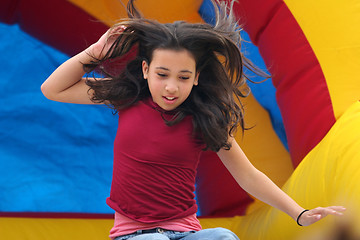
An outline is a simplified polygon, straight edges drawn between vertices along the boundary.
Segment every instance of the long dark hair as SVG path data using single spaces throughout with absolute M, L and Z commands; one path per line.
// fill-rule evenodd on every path
M 88 79 L 87 83 L 94 92 L 92 100 L 96 102 L 110 102 L 113 109 L 120 110 L 130 106 L 150 96 L 147 82 L 143 78 L 141 65 L 143 60 L 150 63 L 152 59 L 152 54 L 155 49 L 161 49 L 186 50 L 192 53 L 196 62 L 196 71 L 200 73 L 198 86 L 194 86 L 191 93 L 185 102 L 178 107 L 175 117 L 170 121 L 164 120 L 169 125 L 175 124 L 182 120 L 186 115 L 193 115 L 194 132 L 206 143 L 206 149 L 217 151 L 223 148 L 228 150 L 231 146 L 228 140 L 229 134 L 231 137 L 238 126 L 244 129 L 243 110 L 240 99 L 247 96 L 249 89 L 244 85 L 246 78 L 243 73 L 243 66 L 256 70 L 240 51 L 240 27 L 235 18 L 232 11 L 232 2 L 230 7 L 223 2 L 219 3 L 213 1 L 216 13 L 216 26 L 202 23 L 189 23 L 181 21 L 167 24 L 162 24 L 156 21 L 143 18 L 139 11 L 134 7 L 134 0 L 130 0 L 128 4 L 129 18 L 122 21 L 115 26 L 123 25 L 125 28 L 105 55 L 105 57 L 84 66 L 86 70 L 91 71 L 97 69 L 107 80 Z M 113 68 L 108 68 L 113 62 L 125 57 L 135 51 L 137 52 L 120 72 L 114 71 Z

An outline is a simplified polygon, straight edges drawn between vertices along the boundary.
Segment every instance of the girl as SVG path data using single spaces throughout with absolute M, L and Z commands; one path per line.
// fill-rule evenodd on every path
M 47 98 L 55 101 L 85 104 L 102 103 L 110 105 L 119 115 L 119 122 L 117 134 L 114 144 L 114 163 L 112 187 L 107 203 L 115 212 L 115 222 L 109 236 L 115 240 L 135 239 L 181 239 L 188 240 L 205 238 L 218 239 L 237 239 L 236 235 L 229 231 L 221 228 L 202 230 L 196 215 L 197 208 L 193 195 L 196 169 L 201 151 L 207 149 L 215 151 L 241 187 L 257 198 L 285 212 L 301 225 L 310 225 L 329 214 L 340 215 L 344 208 L 336 206 L 306 210 L 297 204 L 262 173 L 255 169 L 233 138 L 233 133 L 239 125 L 244 130 L 243 115 L 240 98 L 245 96 L 243 66 L 253 68 L 240 52 L 240 31 L 232 13 L 232 6 L 228 7 L 223 3 L 214 4 L 217 14 L 217 21 L 214 27 L 207 24 L 191 24 L 184 22 L 176 22 L 172 24 L 163 24 L 142 18 L 130 0 L 128 6 L 129 18 L 114 26 L 89 48 L 68 60 L 52 73 L 42 86 L 42 91 Z M 99 71 L 103 78 L 81 78 L 87 72 Z M 126 66 L 114 69 L 118 62 L 123 62 L 124 58 L 131 59 L 126 62 Z

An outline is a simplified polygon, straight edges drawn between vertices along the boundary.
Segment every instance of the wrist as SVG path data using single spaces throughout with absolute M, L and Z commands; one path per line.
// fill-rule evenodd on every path
M 94 44 L 91 45 L 83 51 L 90 57 L 91 57 L 92 60 L 97 60 L 101 58 L 101 55 L 102 49 L 98 49 L 100 48 L 98 47 Z
M 302 217 L 305 212 L 310 211 L 307 209 L 305 209 L 299 213 L 296 219 L 296 221 L 299 226 L 303 226 L 300 222 L 301 217 Z
M 295 221 L 297 221 L 297 219 L 301 212 L 302 212 L 306 209 L 302 207 L 296 203 L 295 202 L 295 206 L 293 206 L 285 212 Z

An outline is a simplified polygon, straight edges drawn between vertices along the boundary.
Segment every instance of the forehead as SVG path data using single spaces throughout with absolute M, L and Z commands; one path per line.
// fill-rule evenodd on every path
M 196 66 L 195 59 L 191 53 L 187 50 L 183 49 L 179 50 L 165 49 L 156 49 L 153 53 L 152 59 L 150 65 L 150 67 L 157 68 L 161 67 L 162 68 L 166 68 L 170 70 L 185 70 L 194 71 L 194 70 Z

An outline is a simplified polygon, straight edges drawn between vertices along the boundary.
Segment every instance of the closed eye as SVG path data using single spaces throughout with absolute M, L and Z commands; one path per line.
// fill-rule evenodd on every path
M 161 77 L 166 77 L 167 75 L 168 74 L 158 73 L 156 74 Z
M 185 80 L 187 80 L 191 77 L 184 76 L 180 76 L 180 79 Z

